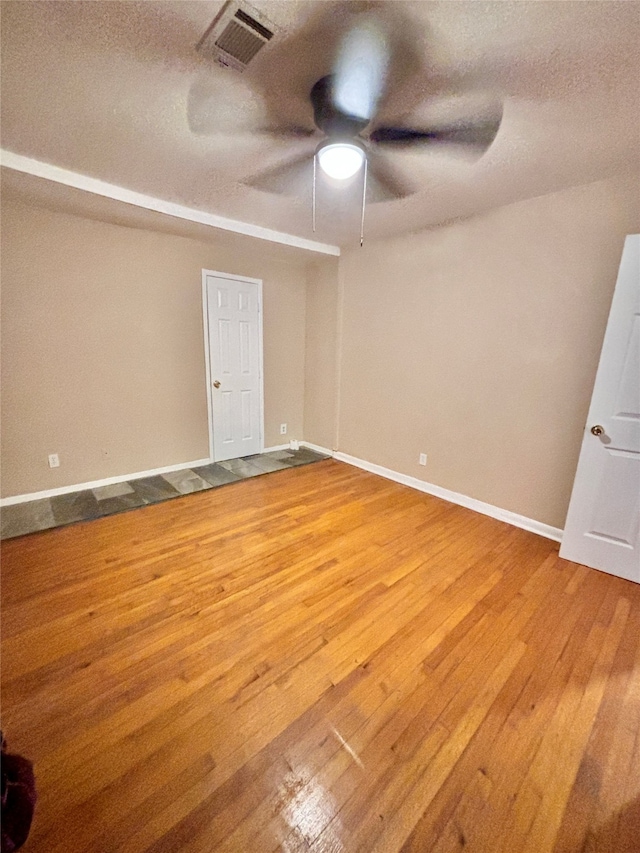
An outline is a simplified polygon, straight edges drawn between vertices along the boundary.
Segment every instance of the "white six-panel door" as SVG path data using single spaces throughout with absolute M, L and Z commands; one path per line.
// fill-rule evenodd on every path
M 204 271 L 204 280 L 208 349 L 208 376 L 213 458 L 218 461 L 241 457 L 261 452 L 262 448 L 261 306 L 260 282 Z
M 560 552 L 563 558 L 640 582 L 640 235 L 629 235 L 626 239 L 597 374 Z

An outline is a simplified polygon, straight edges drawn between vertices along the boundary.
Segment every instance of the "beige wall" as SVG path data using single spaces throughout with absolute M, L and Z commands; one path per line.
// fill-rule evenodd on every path
M 234 248 L 82 218 L 38 207 L 4 196 L 2 224 L 2 496 L 10 496 L 141 471 L 209 457 L 202 319 L 201 268 L 206 268 L 264 279 L 265 445 L 280 444 L 279 424 L 288 423 L 288 438 L 303 438 L 306 260 L 275 260 L 273 248 L 262 252 L 262 242 L 248 238 Z M 58 452 L 62 467 L 49 470 L 47 455 Z
M 305 440 L 328 449 L 336 449 L 338 369 L 338 347 L 337 334 L 338 312 L 338 257 L 309 263 L 307 278 L 305 376 L 305 407 L 304 412 Z
M 208 444 L 201 306 L 201 268 L 264 278 L 265 445 L 282 444 L 279 423 L 288 423 L 288 435 L 349 454 L 558 527 L 563 525 L 624 235 L 640 229 L 636 181 L 625 182 L 603 182 L 515 204 L 448 227 L 344 251 L 342 258 L 279 257 L 277 249 L 247 237 L 213 244 L 164 233 L 118 226 L 49 210 L 4 197 L 2 227 L 2 496 L 25 493 L 207 458 Z M 48 469 L 47 454 L 60 453 L 61 469 Z M 419 452 L 428 453 L 427 468 L 417 465 Z
M 343 290 L 341 343 L 339 449 L 349 454 L 558 527 L 563 526 L 625 233 L 637 231 L 640 224 L 636 180 L 615 184 L 603 182 L 515 204 L 451 226 L 345 252 L 340 261 Z M 417 465 L 420 452 L 428 453 L 427 468 Z

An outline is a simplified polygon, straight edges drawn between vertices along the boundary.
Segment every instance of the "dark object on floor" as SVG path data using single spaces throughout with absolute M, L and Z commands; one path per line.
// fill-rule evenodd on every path
M 22 847 L 28 837 L 36 801 L 35 782 L 32 763 L 19 755 L 7 753 L 5 740 L 0 732 L 2 744 L 1 794 L 1 853 L 12 853 Z

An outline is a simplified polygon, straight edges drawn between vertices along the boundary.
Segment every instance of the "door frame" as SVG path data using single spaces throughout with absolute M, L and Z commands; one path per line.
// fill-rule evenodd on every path
M 203 330 L 204 338 L 205 374 L 207 401 L 208 429 L 209 441 L 209 455 L 210 463 L 215 462 L 213 403 L 211 387 L 212 378 L 211 373 L 211 358 L 208 314 L 209 310 L 207 284 L 207 277 L 210 276 L 248 283 L 257 285 L 258 313 L 259 399 L 260 406 L 259 427 L 260 452 L 264 451 L 264 380 L 263 357 L 263 280 L 202 268 L 202 277 Z

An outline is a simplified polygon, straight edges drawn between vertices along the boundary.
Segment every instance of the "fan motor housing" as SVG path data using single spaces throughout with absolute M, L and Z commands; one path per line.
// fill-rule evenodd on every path
M 350 138 L 355 136 L 359 133 L 368 125 L 369 121 L 344 113 L 335 107 L 332 96 L 333 88 L 333 75 L 327 75 L 316 82 L 311 90 L 310 97 L 314 112 L 314 120 L 317 127 L 330 137 L 341 137 Z

